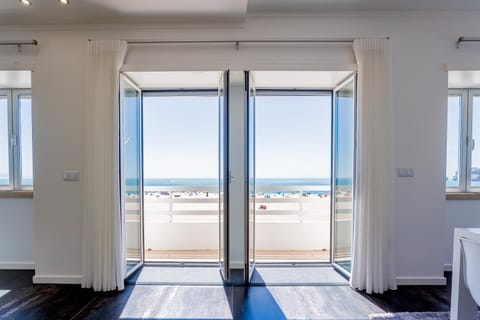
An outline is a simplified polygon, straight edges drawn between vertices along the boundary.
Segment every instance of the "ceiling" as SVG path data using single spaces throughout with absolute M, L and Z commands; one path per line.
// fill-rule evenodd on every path
M 21 5 L 18 0 L 0 0 L 0 25 L 65 24 L 100 24 L 123 23 L 157 23 L 173 21 L 220 20 L 236 21 L 244 18 L 247 6 L 247 0 L 177 0 L 171 1 L 155 0 L 70 0 L 70 6 L 60 5 L 57 0 L 31 0 L 33 4 L 27 7 Z
M 453 70 L 448 72 L 448 86 L 450 89 L 469 88 L 480 88 L 480 70 L 456 71 Z
M 140 88 L 144 90 L 159 89 L 186 89 L 190 88 L 201 89 L 208 89 L 217 88 L 220 82 L 222 72 L 210 71 L 181 71 L 177 72 L 125 72 L 126 75 Z
M 31 88 L 31 71 L 0 71 L 0 89 L 27 89 Z
M 419 11 L 480 11 L 480 1 L 476 0 L 334 0 L 190 0 L 163 1 L 159 0 L 71 0 L 71 4 L 67 6 L 60 5 L 57 0 L 31 0 L 34 5 L 27 7 L 22 6 L 18 0 L 0 0 L 0 25 L 69 24 L 158 23 L 164 22 L 201 21 L 220 21 L 235 22 L 242 21 L 248 13 L 279 13 L 310 12 L 318 13 L 333 12 L 350 12 L 354 11 L 371 12 L 396 11 L 404 12 Z
M 333 89 L 345 79 L 352 74 L 352 71 L 254 71 L 253 75 L 256 87 L 268 89 L 272 88 L 289 89 Z
M 253 76 L 256 88 L 275 89 L 333 89 L 353 72 L 350 71 L 253 71 Z M 222 73 L 221 71 L 192 71 L 190 72 L 180 71 L 178 72 L 124 72 L 128 77 L 143 90 L 162 89 L 211 89 L 218 88 Z
M 480 10 L 480 1 L 476 0 L 249 0 L 248 7 L 249 12 L 338 12 L 350 12 L 354 11 L 371 12 L 396 11 L 404 12 L 415 11 L 476 11 Z

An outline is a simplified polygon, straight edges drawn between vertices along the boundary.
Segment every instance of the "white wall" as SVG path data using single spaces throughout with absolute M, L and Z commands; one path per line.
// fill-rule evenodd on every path
M 0 199 L 0 269 L 34 269 L 34 251 L 33 247 L 34 239 L 34 226 L 33 203 L 32 199 Z
M 480 18 L 466 15 L 436 17 L 412 13 L 411 17 L 390 16 L 380 17 L 327 16 L 253 17 L 247 18 L 245 25 L 217 26 L 147 28 L 122 26 L 116 26 L 114 31 L 101 26 L 79 28 L 71 26 L 62 31 L 51 31 L 53 27 L 17 30 L 0 28 L 0 40 L 36 38 L 40 43 L 33 80 L 34 116 L 36 150 L 35 239 L 36 273 L 40 275 L 78 276 L 81 270 L 82 220 L 82 183 L 64 183 L 61 178 L 63 169 L 84 169 L 82 156 L 85 76 L 85 51 L 87 38 L 106 39 L 118 38 L 131 39 L 181 39 L 284 38 L 360 37 L 391 36 L 393 57 L 393 91 L 395 124 L 395 166 L 415 168 L 415 178 L 395 179 L 395 228 L 397 243 L 397 274 L 402 277 L 442 277 L 445 260 L 446 220 L 453 225 L 459 211 L 476 211 L 476 203 L 453 209 L 444 199 L 445 145 L 447 81 L 446 64 L 458 64 L 480 66 L 480 44 L 467 44 L 458 50 L 453 45 L 458 35 L 470 35 L 480 28 Z M 244 45 L 238 52 L 231 48 L 226 55 L 217 55 L 214 47 L 191 50 L 189 64 L 210 69 L 220 69 L 224 67 L 256 69 L 287 69 L 287 63 L 295 62 L 294 69 L 312 69 L 339 64 L 343 66 L 352 61 L 352 55 L 336 54 L 332 47 L 300 45 L 293 48 L 279 45 L 261 49 L 263 53 L 257 55 L 254 45 Z M 175 67 L 187 66 L 188 54 L 176 56 L 162 54 L 168 51 L 165 47 L 151 46 L 145 52 L 139 47 L 131 49 L 127 63 L 155 65 L 160 69 L 167 65 Z M 9 56 L 1 56 L 1 60 L 15 61 Z M 462 225 L 476 222 L 461 221 Z

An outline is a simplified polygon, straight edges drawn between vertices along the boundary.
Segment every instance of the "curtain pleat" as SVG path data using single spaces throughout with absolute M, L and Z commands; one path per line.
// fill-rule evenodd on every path
M 85 134 L 84 189 L 84 220 L 83 265 L 82 288 L 92 288 L 96 291 L 124 290 L 124 265 L 125 257 L 122 233 L 124 229 L 120 209 L 119 129 L 119 73 L 127 52 L 127 42 L 118 40 L 109 40 L 105 41 L 89 41 L 88 46 Z
M 394 255 L 393 228 L 393 134 L 391 86 L 391 62 L 390 41 L 386 39 L 356 39 L 353 46 L 358 68 L 357 109 L 357 142 L 355 187 L 353 253 L 351 278 L 350 283 L 353 288 L 364 290 L 368 293 L 381 293 L 390 289 L 396 289 L 396 279 Z

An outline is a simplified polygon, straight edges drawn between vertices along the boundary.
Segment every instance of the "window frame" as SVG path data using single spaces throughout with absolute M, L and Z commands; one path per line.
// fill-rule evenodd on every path
M 467 171 L 466 191 L 473 193 L 480 193 L 480 186 L 472 186 L 472 159 L 473 151 L 475 148 L 475 141 L 473 138 L 473 108 L 474 106 L 473 101 L 474 97 L 480 97 L 480 89 L 468 89 L 468 97 L 467 120 L 467 124 L 468 128 L 466 141 L 467 155 L 467 166 L 468 170 Z M 480 105 L 477 107 L 480 108 Z
M 446 187 L 446 193 L 480 193 L 480 187 L 475 187 L 471 185 L 472 154 L 474 142 L 472 138 L 472 131 L 473 97 L 477 96 L 480 97 L 480 89 L 471 89 L 466 88 L 462 89 L 448 89 L 448 97 L 455 96 L 460 97 L 461 101 L 460 102 L 461 113 L 460 118 L 459 151 L 459 166 L 458 171 L 459 187 L 454 188 L 450 187 Z M 447 110 L 447 118 L 448 116 L 448 108 Z
M 0 185 L 0 191 L 12 191 L 14 188 L 14 177 L 13 172 L 14 172 L 12 139 L 13 137 L 13 119 L 12 96 L 12 90 L 8 89 L 0 89 L 0 96 L 7 97 L 7 101 L 8 133 L 8 143 L 7 147 L 8 157 L 8 171 L 9 185 Z
M 20 98 L 27 96 L 32 100 L 32 94 L 31 89 L 0 89 L 0 96 L 7 96 L 8 122 L 8 147 L 9 169 L 9 185 L 0 186 L 0 192 L 32 191 L 33 191 L 33 176 L 32 179 L 32 185 L 21 185 L 21 161 L 22 159 L 20 142 L 20 106 L 21 108 Z M 33 119 L 32 121 L 32 149 L 33 147 Z M 32 107 L 32 114 L 33 112 L 33 105 Z

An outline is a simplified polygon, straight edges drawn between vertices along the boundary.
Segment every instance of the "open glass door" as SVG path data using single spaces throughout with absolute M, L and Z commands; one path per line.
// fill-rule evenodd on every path
M 351 270 L 353 222 L 354 176 L 355 135 L 356 85 L 356 76 L 354 75 L 338 86 L 334 91 L 333 130 L 333 145 L 332 204 L 332 262 L 335 268 L 349 276 Z
M 125 76 L 121 74 L 120 89 L 120 152 L 121 186 L 122 214 L 124 218 L 124 233 L 126 265 L 126 277 L 130 275 L 143 264 L 144 257 L 143 242 L 143 201 L 142 134 L 141 90 Z
M 228 201 L 229 179 L 228 152 L 228 94 L 229 72 L 225 71 L 220 79 L 218 95 L 219 101 L 219 184 L 219 265 L 224 281 L 229 282 L 229 266 L 228 259 L 229 255 L 228 236 Z
M 247 282 L 249 282 L 253 274 L 255 266 L 255 225 L 256 202 L 255 179 L 255 99 L 256 93 L 254 81 L 252 73 L 247 71 L 245 77 L 247 83 L 246 88 L 248 88 L 247 95 L 247 112 L 248 144 L 248 202 L 248 225 L 247 229 L 248 239 L 247 251 L 248 261 L 248 267 L 249 269 L 247 275 L 248 277 Z

